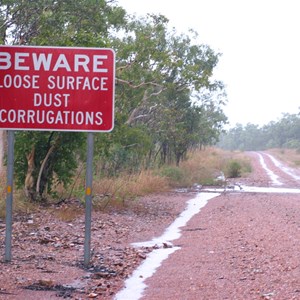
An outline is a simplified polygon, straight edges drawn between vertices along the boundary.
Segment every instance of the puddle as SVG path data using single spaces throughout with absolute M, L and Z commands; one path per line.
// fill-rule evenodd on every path
M 281 164 L 276 158 L 269 154 L 266 154 L 273 162 L 275 165 L 275 166 L 279 168 L 284 172 L 296 180 L 300 180 L 300 176 L 296 175 L 291 168 L 286 167 Z
M 204 207 L 210 199 L 215 197 L 219 195 L 219 193 L 207 193 L 203 192 L 205 193 L 200 193 L 196 195 L 196 197 L 192 199 L 187 202 L 187 207 L 179 216 L 165 231 L 162 236 L 154 238 L 150 241 L 135 243 L 131 244 L 136 247 L 151 247 L 156 245 L 160 246 L 164 243 L 169 242 L 175 240 L 179 238 L 181 234 L 180 228 L 186 225 L 188 221 Z
M 142 295 L 147 285 L 143 282 L 148 278 L 150 278 L 161 265 L 164 260 L 168 258 L 169 255 L 180 249 L 180 247 L 173 247 L 169 248 L 162 248 L 153 250 L 144 261 L 134 272 L 130 278 L 125 281 L 125 288 L 115 295 L 115 300 L 138 300 Z M 155 238 L 149 241 L 131 244 L 136 247 L 149 247 L 157 245 L 162 245 L 163 243 L 167 243 L 177 239 L 181 236 L 181 232 L 180 228 L 186 225 L 188 221 L 204 207 L 209 200 L 220 195 L 219 193 L 200 193 L 195 197 L 187 202 L 188 206 L 170 226 L 165 231 L 162 236 Z
M 258 157 L 259 155 L 259 160 L 262 166 L 265 170 L 268 175 L 272 181 L 273 185 L 283 185 L 283 183 L 278 180 L 279 176 L 278 176 L 267 167 L 264 160 L 263 156 L 261 154 L 257 153 Z
M 215 188 L 203 189 L 204 192 L 218 193 L 231 192 L 238 192 L 242 193 L 246 192 L 253 193 L 284 193 L 295 194 L 300 193 L 300 189 L 294 188 L 290 188 L 270 187 L 260 187 L 250 186 L 236 185 L 234 186 L 229 188 L 223 189 L 225 188 Z
M 300 189 L 292 188 L 270 187 L 258 187 L 252 186 L 234 185 L 225 189 L 221 188 L 204 189 L 194 198 L 187 202 L 187 207 L 171 225 L 165 231 L 162 236 L 154 238 L 150 241 L 131 244 L 136 247 L 152 247 L 156 245 L 158 249 L 153 250 L 144 261 L 134 272 L 130 278 L 125 281 L 125 288 L 115 295 L 115 300 L 137 300 L 141 298 L 146 287 L 147 287 L 144 281 L 152 276 L 161 265 L 164 260 L 168 258 L 168 256 L 181 248 L 177 247 L 164 248 L 163 245 L 170 245 L 170 242 L 178 239 L 181 235 L 181 227 L 185 226 L 189 220 L 203 208 L 207 204 L 208 200 L 218 196 L 224 192 L 234 192 L 243 193 L 247 192 L 252 193 L 300 193 Z M 261 164 L 271 179 L 273 184 L 277 186 L 284 184 L 278 179 L 279 177 L 269 169 L 267 167 L 262 155 L 258 153 Z M 296 179 L 300 179 L 294 173 L 292 176 Z M 275 163 L 281 165 L 278 161 Z M 282 166 L 279 167 L 283 170 Z
M 300 189 L 292 188 L 285 188 L 267 187 L 262 187 L 246 186 L 242 186 L 242 192 L 249 192 L 266 193 L 290 193 L 294 194 L 296 193 L 300 193 Z
M 125 288 L 116 295 L 115 300 L 137 300 L 141 298 L 145 289 L 148 286 L 144 282 L 146 279 L 151 277 L 164 260 L 168 258 L 169 255 L 181 248 L 177 247 L 174 247 L 172 248 L 162 249 L 158 249 L 154 250 L 149 254 L 144 262 L 135 270 L 130 278 L 126 280 L 125 284 Z

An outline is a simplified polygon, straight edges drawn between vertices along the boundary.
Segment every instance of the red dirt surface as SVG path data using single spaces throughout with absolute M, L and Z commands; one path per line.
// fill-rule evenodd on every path
M 144 294 L 143 300 L 158 299 L 199 299 L 203 300 L 234 299 L 274 299 L 283 300 L 300 299 L 300 194 L 238 193 L 231 193 L 227 192 L 209 201 L 199 214 L 193 217 L 183 230 L 182 236 L 174 243 L 182 248 L 169 256 L 151 279 L 146 280 L 147 288 Z M 254 171 L 248 178 L 241 179 L 239 183 L 257 186 L 271 186 L 271 181 L 260 164 L 256 153 L 248 153 L 252 159 Z M 263 155 L 267 167 L 280 177 L 280 180 L 285 183 L 280 187 L 299 187 L 299 182 L 277 169 L 268 156 Z
M 206 206 L 183 227 L 181 237 L 172 243 L 182 248 L 169 256 L 153 276 L 145 281 L 147 286 L 142 299 L 198 299 L 202 300 L 235 299 L 276 299 L 281 300 L 300 299 L 300 194 L 246 193 L 228 191 L 210 200 Z M 41 210 L 30 215 L 15 216 L 13 228 L 13 259 L 11 263 L 0 262 L 0 299 L 57 299 L 61 298 L 84 299 L 113 299 L 116 292 L 122 288 L 125 280 L 146 257 L 150 249 L 134 249 L 130 243 L 145 241 L 161 235 L 165 229 L 186 208 L 186 201 L 195 197 L 195 193 L 181 193 L 174 192 L 146 197 L 137 202 L 128 203 L 126 209 L 114 209 L 104 212 L 94 212 L 92 227 L 92 259 L 89 268 L 83 268 L 84 217 L 83 213 L 71 222 L 66 222 L 57 218 L 56 211 L 71 206 L 78 205 L 78 209 L 82 209 L 76 202 L 66 203 L 51 210 Z M 239 178 L 239 184 L 268 187 L 272 186 L 272 182 L 260 163 L 256 153 L 248 153 L 252 160 L 253 172 L 248 178 Z M 277 168 L 268 156 L 263 155 L 265 162 L 269 169 L 278 175 L 283 183 L 282 187 L 298 187 L 299 182 Z M 4 253 L 5 220 L 0 220 L 0 252 Z

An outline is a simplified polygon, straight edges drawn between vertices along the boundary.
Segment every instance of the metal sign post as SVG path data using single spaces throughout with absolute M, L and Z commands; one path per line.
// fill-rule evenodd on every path
M 6 209 L 6 224 L 5 247 L 5 256 L 4 258 L 6 262 L 10 262 L 11 260 L 11 251 L 12 229 L 12 215 L 13 193 L 13 179 L 14 157 L 14 131 L 10 130 L 8 132 L 8 152 L 7 175 L 7 186 Z
M 94 138 L 93 133 L 89 132 L 88 134 L 87 141 L 87 157 L 86 174 L 86 178 L 85 201 L 85 230 L 84 253 L 84 266 L 88 266 L 90 262 L 90 258 L 91 232 L 91 223 L 92 201 L 92 192 L 93 170 L 93 158 L 94 142 Z

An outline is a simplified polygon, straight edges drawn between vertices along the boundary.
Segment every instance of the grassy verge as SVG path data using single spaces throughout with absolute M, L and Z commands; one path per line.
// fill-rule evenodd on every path
M 201 151 L 199 150 L 188 153 L 187 159 L 178 166 L 170 165 L 154 170 L 144 170 L 137 174 L 121 174 L 116 178 L 100 178 L 94 177 L 93 188 L 93 203 L 96 208 L 103 209 L 109 206 L 123 206 L 127 201 L 134 200 L 145 195 L 162 192 L 181 187 L 189 187 L 194 184 L 209 185 L 213 185 L 217 184 L 215 178 L 222 173 L 227 177 L 236 176 L 241 176 L 246 172 L 251 172 L 251 167 L 249 162 L 242 153 L 232 152 L 227 152 L 214 148 L 209 148 Z M 84 191 L 85 179 L 84 172 L 80 172 L 75 184 L 65 191 L 60 185 L 58 192 L 61 198 L 66 198 L 70 197 L 80 199 L 84 204 Z M 15 191 L 14 196 L 14 211 L 21 212 L 27 212 L 34 209 L 34 204 L 26 202 L 22 191 Z M 1 176 L 0 198 L 0 218 L 3 218 L 5 214 L 5 192 L 6 180 L 5 176 Z M 65 211 L 61 209 L 62 216 L 59 218 L 68 220 L 77 214 L 67 209 Z
M 188 159 L 181 163 L 180 167 L 169 166 L 162 169 L 162 174 L 167 173 L 170 180 L 169 183 L 171 187 L 189 187 L 196 183 L 203 185 L 217 185 L 216 178 L 222 174 L 226 177 L 240 177 L 247 173 L 251 172 L 250 160 L 242 153 L 238 152 L 229 152 L 214 148 L 209 148 L 204 150 L 191 152 L 188 155 Z

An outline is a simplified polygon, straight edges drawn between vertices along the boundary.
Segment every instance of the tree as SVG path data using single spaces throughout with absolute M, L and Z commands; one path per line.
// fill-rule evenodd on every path
M 71 182 L 72 176 L 78 165 L 78 160 L 83 157 L 84 150 L 82 146 L 85 141 L 85 135 L 81 133 L 60 132 L 16 131 L 15 156 L 15 169 L 17 186 L 21 187 L 25 185 L 25 192 L 29 199 L 36 201 L 45 200 L 45 195 L 49 194 L 54 195 L 56 185 L 60 183 L 67 185 Z
M 117 29 L 123 26 L 125 21 L 125 10 L 115 4 L 116 0 L 80 0 L 76 1 L 66 0 L 61 1 L 49 0 L 23 1 L 24 0 L 3 0 L 0 7 L 1 35 L 3 43 L 31 45 L 88 46 L 104 46 L 108 40 L 109 33 L 113 28 Z
M 238 124 L 233 128 L 230 129 L 226 134 L 222 135 L 219 146 L 226 149 L 235 150 L 237 149 L 242 150 L 263 150 L 273 148 L 293 148 L 300 149 L 300 114 L 286 114 L 282 114 L 282 118 L 277 121 L 273 121 L 261 127 L 250 123 L 245 126 Z
M 153 147 L 150 152 L 150 156 L 157 158 L 159 152 L 163 163 L 174 161 L 178 164 L 188 149 L 195 141 L 195 132 L 190 133 L 192 123 L 189 119 L 190 115 L 203 114 L 201 121 L 204 125 L 204 117 L 210 117 L 210 121 L 206 123 L 207 131 L 214 127 L 210 132 L 217 138 L 220 127 L 227 121 L 221 110 L 226 101 L 224 96 L 222 101 L 210 99 L 211 107 L 209 116 L 207 104 L 203 105 L 202 110 L 193 108 L 192 98 L 204 90 L 209 94 L 219 93 L 223 88 L 223 83 L 211 80 L 213 69 L 217 65 L 219 54 L 215 54 L 211 48 L 206 45 L 192 43 L 197 39 L 197 35 L 193 32 L 194 38 L 187 35 L 177 35 L 175 30 L 170 32 L 167 28 L 168 20 L 163 16 L 148 15 L 145 19 L 134 19 L 128 24 L 126 34 L 120 39 L 114 40 L 113 44 L 117 51 L 119 58 L 117 72 L 117 96 L 118 100 L 117 113 L 123 115 L 129 126 L 146 125 L 153 141 Z M 207 100 L 198 96 L 198 105 Z M 201 143 L 205 143 L 204 136 Z M 208 139 L 211 143 L 214 138 Z

